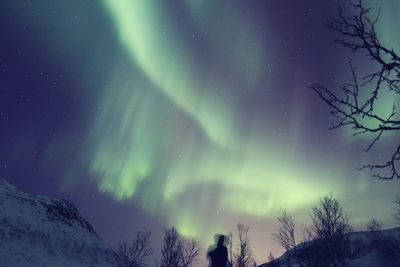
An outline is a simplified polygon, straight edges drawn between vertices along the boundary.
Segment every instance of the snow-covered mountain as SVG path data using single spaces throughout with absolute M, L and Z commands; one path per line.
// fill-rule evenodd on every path
M 65 200 L 26 193 L 19 190 L 4 180 L 0 180 L 0 266 L 96 266 L 118 266 L 118 257 L 111 247 L 102 241 L 88 222 L 83 218 L 72 204 Z
M 348 235 L 350 247 L 349 254 L 346 262 L 349 267 L 391 267 L 400 266 L 400 228 L 394 228 L 392 229 L 384 230 L 371 232 L 371 231 L 354 232 Z M 308 241 L 300 244 L 288 251 L 280 257 L 268 263 L 263 264 L 259 267 L 278 267 L 289 266 L 294 267 L 305 266 L 320 267 L 324 265 L 314 263 L 310 265 L 307 257 L 312 257 L 319 253 L 318 251 L 319 247 L 318 241 Z M 322 251 L 318 256 L 323 255 Z

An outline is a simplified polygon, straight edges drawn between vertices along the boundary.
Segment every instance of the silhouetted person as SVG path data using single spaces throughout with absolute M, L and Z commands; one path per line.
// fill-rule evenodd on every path
M 211 259 L 211 263 L 210 267 L 227 267 L 228 265 L 228 251 L 226 246 L 224 246 L 224 242 L 225 238 L 224 235 L 220 235 L 217 242 L 217 246 L 213 249 L 208 251 L 207 256 Z

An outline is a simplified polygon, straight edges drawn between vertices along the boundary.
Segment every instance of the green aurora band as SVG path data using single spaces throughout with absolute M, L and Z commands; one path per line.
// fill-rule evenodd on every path
M 221 213 L 235 215 L 245 214 L 256 217 L 273 216 L 283 208 L 290 211 L 311 206 L 319 197 L 332 191 L 341 192 L 340 187 L 328 181 L 337 181 L 338 171 L 331 172 L 323 167 L 313 170 L 295 154 L 296 140 L 282 149 L 282 144 L 264 134 L 264 127 L 249 121 L 245 128 L 237 121 L 235 111 L 227 96 L 222 95 L 228 84 L 210 71 L 192 62 L 194 52 L 183 45 L 185 38 L 177 33 L 165 35 L 162 31 L 171 31 L 169 22 L 157 7 L 154 1 L 105 0 L 104 4 L 117 30 L 120 42 L 138 68 L 139 74 L 135 76 L 116 68 L 114 77 L 107 86 L 102 102 L 102 112 L 95 121 L 94 132 L 101 137 L 90 171 L 98 178 L 100 190 L 109 193 L 118 200 L 136 199 L 144 209 L 155 214 L 164 214 L 172 224 L 186 237 L 197 237 L 223 230 L 223 220 L 216 215 Z M 236 29 L 235 36 L 242 36 L 242 49 L 232 61 L 233 68 L 239 69 L 244 54 L 255 61 L 252 71 L 257 72 L 256 66 L 263 68 L 256 59 L 262 56 L 253 44 L 262 42 L 247 31 L 240 31 L 243 26 L 232 17 L 232 27 Z M 250 80 L 243 89 L 232 92 L 240 95 L 253 88 Z M 328 178 L 317 184 L 313 182 L 323 176 Z M 234 51 L 229 41 L 222 45 Z M 226 40 L 232 40 L 233 35 L 226 34 Z M 205 21 L 195 17 L 195 21 Z M 199 28 L 208 26 L 199 24 Z M 211 197 L 212 193 L 216 193 L 216 197 Z M 188 5 L 188 10 L 195 7 Z
M 6 17 L 16 29 L 8 38 L 19 37 L 12 42 L 37 52 L 24 67 L 23 54 L 16 56 L 15 67 L 23 69 L 34 63 L 43 68 L 44 81 L 49 84 L 50 96 L 35 87 L 19 88 L 9 85 L 18 92 L 28 90 L 38 103 L 48 105 L 45 112 L 53 112 L 54 103 L 62 103 L 54 114 L 43 114 L 41 108 L 35 108 L 40 121 L 30 121 L 31 116 L 25 116 L 28 123 L 21 127 L 23 121 L 14 124 L 18 131 L 10 158 L 25 167 L 28 156 L 40 146 L 45 150 L 41 163 L 44 173 L 60 185 L 62 193 L 74 195 L 79 210 L 94 204 L 93 212 L 109 214 L 96 200 L 111 202 L 114 206 L 127 208 L 114 202 L 131 204 L 131 213 L 115 218 L 119 222 L 105 221 L 100 213 L 93 217 L 93 222 L 114 240 L 121 238 L 115 230 L 115 224 L 125 228 L 122 236 L 148 226 L 149 219 L 155 234 L 167 225 L 176 227 L 183 236 L 199 240 L 205 249 L 214 234 L 234 231 L 236 223 L 249 224 L 252 244 L 256 256 L 264 259 L 266 250 L 280 251 L 270 235 L 277 227 L 275 216 L 284 208 L 295 218 L 299 240 L 302 226 L 309 223 L 309 212 L 321 196 L 331 193 L 340 200 L 358 231 L 372 217 L 381 221 L 385 228 L 393 225 L 391 218 L 391 202 L 400 189 L 398 184 L 373 180 L 369 171 L 357 172 L 361 165 L 386 159 L 398 137 L 394 134 L 382 136 L 378 147 L 369 153 L 362 153 L 371 136 L 363 135 L 354 136 L 351 129 L 328 130 L 330 118 L 328 109 L 306 89 L 308 82 L 318 82 L 331 70 L 330 83 L 343 83 L 349 80 L 348 55 L 340 48 L 334 51 L 333 36 L 321 26 L 327 18 L 322 14 L 335 14 L 333 3 L 313 1 L 262 1 L 257 2 L 198 0 L 161 1 L 151 0 L 43 1 L 3 1 L 10 11 Z M 400 52 L 398 33 L 400 0 L 380 2 L 367 0 L 375 12 L 382 4 L 382 12 L 377 27 L 381 41 Z M 393 93 L 381 94 L 375 110 L 385 117 L 392 111 Z M 360 75 L 371 67 L 368 60 L 354 59 Z M 15 79 L 36 78 L 42 69 L 35 70 Z M 377 121 L 366 121 L 370 127 L 376 126 Z M 96 198 L 93 185 L 101 197 Z M 144 211 L 146 218 L 137 217 Z M 46 117 L 52 118 L 48 127 Z

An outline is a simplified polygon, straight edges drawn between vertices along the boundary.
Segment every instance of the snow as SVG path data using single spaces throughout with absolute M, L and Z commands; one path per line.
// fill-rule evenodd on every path
M 349 267 L 384 267 L 399 266 L 400 260 L 400 228 L 394 228 L 392 229 L 384 230 L 375 232 L 367 231 L 354 232 L 349 235 L 350 247 L 352 252 L 350 257 L 347 262 Z M 301 252 L 303 249 L 318 245 L 313 241 L 309 241 L 300 244 L 294 248 L 286 252 L 285 254 L 269 263 L 262 264 L 260 267 L 280 267 L 287 266 L 288 258 L 295 258 L 295 251 Z M 292 260 L 291 267 L 296 267 L 300 266 L 297 262 Z
M 65 200 L 36 195 L 23 192 L 4 180 L 0 180 L 0 252 L 1 266 L 114 266 L 118 266 L 118 259 L 116 254 L 109 245 L 105 244 L 95 232 L 91 225 L 83 218 L 72 204 Z

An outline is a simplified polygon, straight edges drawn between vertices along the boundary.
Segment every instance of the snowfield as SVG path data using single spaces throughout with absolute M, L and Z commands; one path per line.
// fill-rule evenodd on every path
M 118 266 L 118 257 L 111 247 L 102 241 L 88 222 L 83 218 L 72 204 L 65 200 L 36 195 L 23 192 L 4 180 L 0 180 L 0 266 L 16 267 L 29 266 Z

